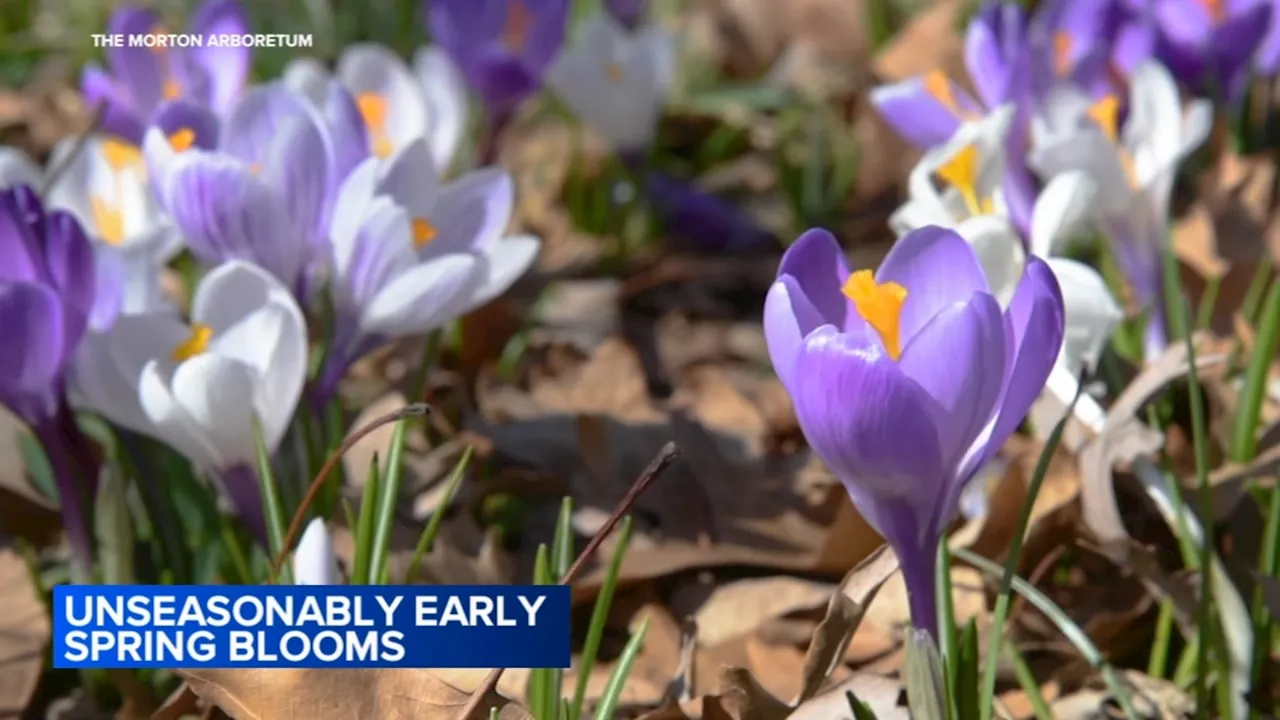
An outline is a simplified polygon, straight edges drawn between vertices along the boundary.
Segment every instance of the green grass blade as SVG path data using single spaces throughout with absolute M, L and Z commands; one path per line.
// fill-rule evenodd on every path
M 558 706 L 559 700 L 554 691 L 552 669 L 540 668 L 531 671 L 528 682 L 528 702 L 531 713 L 536 720 L 553 720 L 553 714 Z M 549 550 L 545 543 L 539 545 L 536 553 L 533 574 L 533 584 L 538 585 L 554 585 Z
M 587 689 L 587 682 L 596 661 L 620 571 L 629 543 L 632 527 L 632 517 L 628 515 L 622 519 L 617 535 L 617 545 L 612 556 L 593 609 L 588 631 L 584 643 L 573 700 L 570 706 L 568 717 L 573 720 L 581 716 Z
M 1006 650 L 1011 661 L 1017 679 L 1032 706 L 1033 713 L 1038 720 L 1054 720 L 1054 716 L 1047 702 L 1040 691 L 1039 684 L 1022 655 L 1011 641 L 1005 644 Z
M 1141 717 L 1134 708 L 1128 692 L 1115 671 L 1085 632 L 1054 602 L 1032 585 L 1020 577 L 1008 575 L 1008 565 L 1002 566 L 967 549 L 957 548 L 954 554 L 992 577 L 1000 577 L 1003 584 L 1007 581 L 1011 587 L 1046 616 L 1092 667 L 1100 673 L 1109 690 L 1128 720 L 1137 720 Z M 987 668 L 991 664 L 989 658 Z
M 616 710 L 629 673 L 642 647 L 649 623 L 649 618 L 645 617 L 636 633 L 631 637 L 620 656 L 616 665 L 608 681 L 596 712 L 596 720 L 608 720 L 612 718 Z
M 866 704 L 856 697 L 851 690 L 845 692 L 845 697 L 853 716 L 853 720 L 877 720 L 875 714 Z
M 948 538 L 943 538 L 938 547 L 938 557 L 936 565 L 937 587 L 938 626 L 940 633 L 940 649 L 944 665 L 944 678 L 946 686 L 946 696 L 952 699 L 948 706 L 948 710 L 953 720 L 965 717 L 957 705 L 959 687 L 957 683 L 959 672 L 958 636 L 955 621 L 953 589 L 951 579 L 951 558 Z
M 958 643 L 958 655 L 955 706 L 957 710 L 957 720 L 979 716 L 979 673 L 981 666 L 981 657 L 979 651 L 979 636 L 976 620 L 971 618 L 966 625 Z
M 574 537 L 572 527 L 573 502 L 571 497 L 565 497 L 562 501 L 561 509 L 557 519 L 557 524 L 551 552 L 552 574 L 557 581 L 564 576 L 574 559 Z
M 445 493 L 437 509 L 428 521 L 419 539 L 403 580 L 407 584 L 412 582 L 417 577 L 422 560 L 430 550 L 441 527 L 447 510 L 453 501 L 473 454 L 474 446 L 467 446 L 447 482 Z
M 355 528 L 355 543 L 351 583 L 355 585 L 366 585 L 371 583 L 370 566 L 377 507 L 381 483 L 379 457 L 376 451 L 372 457 L 368 474 L 362 496 L 358 519 Z
M 283 551 L 286 522 L 280 500 L 279 488 L 272 468 L 270 455 L 266 447 L 259 422 L 255 418 L 252 423 L 253 429 L 257 472 L 271 556 L 276 557 Z M 270 577 L 272 582 L 291 584 L 292 569 L 286 563 L 281 569 L 281 578 Z
M 408 424 L 402 420 L 396 423 L 392 438 L 378 504 L 377 520 L 374 528 L 370 561 L 370 581 L 377 584 L 386 584 L 392 531 L 395 521 L 395 514 L 400 497 L 405 441 Z
M 1169 648 L 1173 633 L 1175 616 L 1173 602 L 1168 599 L 1163 599 L 1160 605 L 1151 652 L 1148 659 L 1147 674 L 1155 679 L 1165 677 L 1168 669 Z
M 1262 408 L 1269 381 L 1269 372 L 1278 347 L 1280 347 L 1280 282 L 1273 282 L 1267 294 L 1263 306 L 1262 315 L 1257 324 L 1257 335 L 1255 347 L 1246 367 L 1245 383 L 1240 395 L 1232 428 L 1232 456 L 1237 463 L 1246 463 L 1252 460 L 1257 453 L 1258 435 L 1257 430 L 1262 418 Z
M 1072 400 L 1062 418 L 1053 429 L 1038 460 L 1028 487 L 1027 495 L 1019 514 L 1010 545 L 992 619 L 988 647 L 992 649 L 987 658 L 982 680 L 980 698 L 980 720 L 991 720 L 994 707 L 994 700 L 1002 633 L 1004 629 L 1012 592 L 1012 586 L 1025 535 L 1029 524 L 1031 512 L 1052 458 L 1058 447 L 1065 427 L 1073 412 L 1077 397 Z

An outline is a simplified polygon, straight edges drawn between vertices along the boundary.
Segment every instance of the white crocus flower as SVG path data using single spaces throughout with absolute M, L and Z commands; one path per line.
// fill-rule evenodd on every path
M 333 76 L 351 93 L 366 124 L 371 153 L 385 159 L 418 138 L 427 140 L 438 173 L 444 173 L 452 162 L 467 125 L 469 106 L 465 82 L 455 63 L 439 47 L 425 46 L 415 53 L 412 69 L 391 50 L 376 43 L 359 43 L 347 47 L 342 53 Z M 324 103 L 330 76 L 324 65 L 312 58 L 299 58 L 288 63 L 283 78 L 285 83 L 320 106 Z
M 1081 368 L 1093 369 L 1108 339 L 1122 318 L 1121 311 L 1098 272 L 1083 263 L 1052 255 L 1088 218 L 1097 188 L 1082 172 L 1068 172 L 1055 178 L 1040 194 L 1032 210 L 1030 241 L 1025 245 L 1008 217 L 1001 190 L 1004 177 L 1004 140 L 1013 116 L 1011 106 L 1003 106 L 980 121 L 964 124 L 947 144 L 926 153 L 909 178 L 911 198 L 891 219 L 890 223 L 900 234 L 925 225 L 939 225 L 953 228 L 973 246 L 995 296 L 1005 305 L 1012 297 L 1025 269 L 1027 252 L 1042 258 L 1054 273 L 1064 296 L 1065 316 L 1064 343 L 1047 389 L 1066 403 L 1073 398 Z M 935 188 L 934 177 L 946 184 L 941 192 Z
M 308 525 L 300 539 L 293 558 L 294 582 L 298 585 L 332 585 L 340 583 L 337 562 L 330 535 L 322 518 L 315 518 Z
M 267 272 L 247 262 L 231 261 L 214 268 L 201 280 L 192 302 L 190 325 L 185 324 L 171 311 L 121 316 L 107 333 L 95 362 L 77 363 L 70 381 L 82 402 L 119 425 L 156 438 L 179 450 L 200 470 L 215 475 L 252 465 L 255 458 L 253 420 L 259 423 L 268 452 L 274 451 L 285 433 L 299 399 L 307 367 L 307 334 L 303 314 L 289 291 Z
M 1150 312 L 1145 353 L 1150 358 L 1162 353 L 1165 342 L 1163 326 L 1162 259 L 1167 236 L 1172 189 L 1178 164 L 1206 139 L 1212 124 L 1212 106 L 1205 100 L 1192 101 L 1185 114 L 1178 89 L 1171 75 L 1161 64 L 1151 61 L 1138 66 L 1130 81 L 1129 115 L 1123 127 L 1119 126 L 1120 102 L 1112 96 L 1093 102 L 1070 86 L 1054 89 L 1032 126 L 1033 149 L 1029 164 L 1047 181 L 1069 172 L 1084 172 L 1097 187 L 1090 214 L 1099 231 L 1110 241 L 1119 265 L 1124 270 L 1141 304 Z
M 79 153 L 75 148 L 79 138 L 66 138 L 55 147 L 50 157 L 50 167 L 63 168 L 57 180 L 49 190 L 46 199 L 50 207 L 66 210 L 76 216 L 92 240 L 112 248 L 131 258 L 148 258 L 155 264 L 166 262 L 181 252 L 182 240 L 181 235 L 162 209 L 148 180 L 146 163 L 138 147 L 108 136 L 95 135 L 88 138 Z
M 911 172 L 908 182 L 909 198 L 890 218 L 890 226 L 899 235 L 929 224 L 952 228 L 971 244 L 998 298 L 1004 304 L 1011 299 L 1025 261 L 1025 255 L 1020 237 L 1010 220 L 1002 189 L 1005 163 L 1005 140 L 1014 117 L 1015 106 L 1005 104 L 980 120 L 963 124 L 946 144 L 927 151 Z
M 632 34 L 609 13 L 600 13 L 588 22 L 580 38 L 574 45 L 563 50 L 548 70 L 547 83 L 560 98 L 588 125 L 620 152 L 643 150 L 652 142 L 672 83 L 676 58 L 673 37 L 655 21 Z
M 0 146 L 0 190 L 21 184 L 29 185 L 38 191 L 43 181 L 43 172 L 22 149 L 10 146 Z
M 330 234 L 333 251 L 332 278 L 336 315 L 336 336 L 320 383 L 322 395 L 330 391 L 349 363 L 378 344 L 391 339 L 426 333 L 497 297 L 530 268 L 540 248 L 540 240 L 530 235 L 505 236 L 514 206 L 514 184 L 509 174 L 495 167 L 473 171 L 443 185 L 438 182 L 425 141 L 414 141 L 388 159 L 369 158 L 352 172 L 338 192 Z

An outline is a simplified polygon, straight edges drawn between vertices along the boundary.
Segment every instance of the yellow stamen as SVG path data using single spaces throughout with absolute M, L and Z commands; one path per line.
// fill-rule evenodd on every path
M 1060 77 L 1067 75 L 1070 71 L 1070 56 L 1073 46 L 1073 39 L 1068 32 L 1059 30 L 1053 34 L 1053 62 L 1055 74 Z
M 388 114 L 388 100 L 384 95 L 374 92 L 366 92 L 358 95 L 356 99 L 357 106 L 369 131 L 373 154 L 381 158 L 385 158 L 393 152 L 393 145 L 385 132 Z
M 118 171 L 131 168 L 142 163 L 142 154 L 138 147 L 122 140 L 111 138 L 103 141 L 102 148 L 102 154 L 113 171 Z
M 179 362 L 183 362 L 205 352 L 213 336 L 213 330 L 209 326 L 198 323 L 191 326 L 190 336 L 175 347 L 172 353 L 172 360 Z
M 901 311 L 907 296 L 907 290 L 899 284 L 891 283 L 877 284 L 871 270 L 860 270 L 851 274 L 842 289 L 843 294 L 852 301 L 857 312 L 879 335 L 887 352 L 892 359 L 896 360 L 901 356 L 900 337 L 900 321 Z
M 190 127 L 183 127 L 168 136 L 168 140 L 171 147 L 174 151 L 180 153 L 185 151 L 193 145 L 196 138 L 195 132 Z
M 956 114 L 960 113 L 950 81 L 942 70 L 934 70 L 927 73 L 923 79 L 923 85 L 926 92 L 932 96 L 948 110 Z
M 181 96 L 182 88 L 179 82 L 171 77 L 165 80 L 163 88 L 163 96 L 165 100 L 172 100 Z
M 90 198 L 90 211 L 99 236 L 106 242 L 113 246 L 119 246 L 123 242 L 125 235 L 125 227 L 123 214 L 100 196 L 94 193 Z
M 956 153 L 953 157 L 937 168 L 935 172 L 940 179 L 960 192 L 967 208 L 972 215 L 987 215 L 994 211 L 993 203 L 990 198 L 981 198 L 977 191 L 978 169 L 978 157 L 977 148 L 973 145 L 967 145 Z
M 152 29 L 149 34 L 156 39 L 156 43 L 149 49 L 156 55 L 163 55 L 167 52 L 168 48 L 160 43 L 159 36 L 163 36 L 168 34 L 168 29 L 162 24 L 157 24 Z
M 437 234 L 437 230 L 426 218 L 415 218 L 412 223 L 412 227 L 413 241 L 416 248 L 421 248 L 434 240 Z
M 521 0 L 511 0 L 508 4 L 504 27 L 502 35 L 504 43 L 513 51 L 520 52 L 524 50 L 529 32 L 533 24 L 534 16 Z
M 1118 137 L 1118 121 L 1119 99 L 1113 95 L 1108 95 L 1095 102 L 1087 111 L 1089 118 L 1098 125 L 1109 140 L 1114 143 Z
M 607 79 L 614 84 L 618 84 L 622 82 L 624 78 L 624 74 L 620 65 L 616 63 L 610 63 L 605 66 L 604 72 Z
M 249 165 L 249 169 L 250 173 L 256 176 L 260 174 L 262 170 L 262 164 L 259 162 L 254 162 Z

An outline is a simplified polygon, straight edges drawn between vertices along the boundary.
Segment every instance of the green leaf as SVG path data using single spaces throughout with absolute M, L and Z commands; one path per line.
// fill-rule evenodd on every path
M 927 631 L 912 628 L 907 630 L 905 649 L 906 689 L 911 716 L 917 720 L 946 720 L 946 690 L 941 658 L 937 646 Z
M 595 603 L 580 659 L 580 665 L 572 703 L 567 714 L 567 718 L 577 718 L 581 716 L 587 689 L 587 681 L 596 662 L 623 560 L 628 547 L 632 529 L 632 517 L 628 515 L 622 519 L 617 536 L 617 544 L 612 556 Z
M 846 700 L 850 707 L 854 720 L 876 720 L 875 714 L 866 704 L 856 697 L 852 690 L 845 692 Z
M 607 683 L 596 711 L 596 717 L 603 720 L 613 718 L 626 683 L 627 678 L 642 647 L 649 623 L 649 618 L 645 617 L 637 631 L 630 639 L 624 648 Z
M 286 527 L 280 500 L 279 490 L 259 422 L 255 417 L 252 423 L 258 479 L 264 507 L 264 519 L 266 523 L 271 557 L 278 557 L 284 549 Z M 271 577 L 272 581 L 291 585 L 291 570 L 287 563 L 281 569 L 281 578 Z
M 22 431 L 19 435 L 19 444 L 25 468 L 33 486 L 43 495 L 55 504 L 60 502 L 58 490 L 48 458 L 40 442 L 31 434 Z
M 95 530 L 98 540 L 98 554 L 102 582 L 108 584 L 130 584 L 136 582 L 134 567 L 134 535 L 126 495 L 126 483 L 116 468 L 106 465 L 101 473 L 100 482 L 94 507 L 95 517 Z
M 371 459 L 370 468 L 363 491 L 357 524 L 351 581 L 352 584 L 366 585 L 372 583 L 371 570 L 371 559 L 373 547 L 373 539 L 376 522 L 376 512 L 381 484 L 378 453 L 376 451 Z
M 417 576 L 421 562 L 432 546 L 448 509 L 460 485 L 473 454 L 474 446 L 467 446 L 447 482 L 445 493 L 437 509 L 428 521 L 419 539 L 403 580 L 405 584 L 412 583 Z
M 392 531 L 395 521 L 395 512 L 400 498 L 405 440 L 408 424 L 402 420 L 396 423 L 391 442 L 379 505 L 376 525 L 374 531 L 370 561 L 370 578 L 377 584 L 386 584 Z

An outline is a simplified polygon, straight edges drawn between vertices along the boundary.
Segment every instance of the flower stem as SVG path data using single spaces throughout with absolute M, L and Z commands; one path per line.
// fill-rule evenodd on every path
M 33 430 L 45 451 L 58 488 L 64 531 L 72 550 L 74 562 L 87 574 L 92 572 L 94 558 L 91 519 L 88 509 L 91 503 L 96 485 L 96 463 L 68 408 L 63 404 L 53 416 L 35 425 Z

